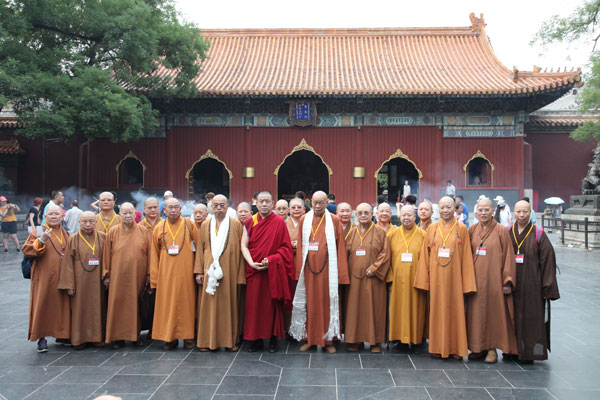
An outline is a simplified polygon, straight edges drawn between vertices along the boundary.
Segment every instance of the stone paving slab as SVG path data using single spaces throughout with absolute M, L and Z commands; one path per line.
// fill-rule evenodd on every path
M 247 353 L 243 345 L 237 353 L 219 352 L 201 352 L 179 348 L 173 351 L 163 351 L 160 342 L 151 343 L 139 349 L 128 345 L 119 350 L 90 348 L 81 351 L 49 341 L 50 352 L 38 355 L 35 343 L 27 342 L 29 291 L 29 281 L 22 279 L 20 271 L 21 255 L 0 253 L 0 339 L 4 345 L 0 348 L 0 399 L 92 399 L 101 394 L 114 394 L 127 400 L 192 399 L 228 400 L 299 399 L 321 400 L 382 399 L 492 399 L 501 400 L 516 399 L 541 400 L 600 399 L 600 253 L 555 246 L 556 250 L 560 273 L 558 277 L 562 299 L 552 303 L 552 350 L 549 360 L 528 365 L 503 360 L 491 365 L 478 361 L 439 360 L 430 357 L 425 346 L 393 354 L 386 348 L 379 354 L 373 354 L 367 349 L 354 353 L 348 352 L 345 344 L 338 344 L 338 353 L 330 355 L 317 348 L 302 354 L 297 343 L 282 341 L 280 353 Z M 557 234 L 550 237 L 556 242 Z

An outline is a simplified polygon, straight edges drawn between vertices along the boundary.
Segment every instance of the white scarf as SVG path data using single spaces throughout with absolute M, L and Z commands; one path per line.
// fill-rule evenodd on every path
M 333 222 L 329 212 L 325 209 L 325 232 L 328 255 L 329 287 L 329 300 L 330 298 L 329 311 L 330 317 L 328 330 L 324 336 L 325 340 L 329 341 L 336 337 L 340 337 L 340 326 L 338 292 L 338 276 L 337 249 Z M 306 215 L 302 227 L 302 267 L 293 302 L 292 318 L 289 332 L 296 339 L 300 341 L 307 337 L 306 324 L 307 315 L 306 306 L 306 291 L 304 275 L 304 270 L 308 253 L 309 241 L 315 211 L 311 210 Z
M 228 235 L 230 218 L 226 216 L 221 223 L 217 234 L 216 230 L 216 218 L 211 218 L 209 227 L 211 242 L 211 253 L 213 258 L 213 262 L 210 266 L 207 272 L 208 278 L 205 291 L 211 295 L 215 294 L 217 286 L 219 286 L 219 281 L 223 276 L 223 272 L 219 260 L 224 250 Z

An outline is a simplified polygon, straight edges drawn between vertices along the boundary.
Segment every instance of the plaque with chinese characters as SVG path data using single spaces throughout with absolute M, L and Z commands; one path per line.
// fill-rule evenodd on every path
M 294 101 L 290 103 L 290 109 L 289 113 L 290 119 L 290 125 L 303 127 L 316 125 L 316 103 L 309 101 Z

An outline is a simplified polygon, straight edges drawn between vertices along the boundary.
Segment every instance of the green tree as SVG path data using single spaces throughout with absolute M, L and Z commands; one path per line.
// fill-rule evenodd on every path
M 588 0 L 576 8 L 574 12 L 568 17 L 553 16 L 548 21 L 544 22 L 532 41 L 532 44 L 540 44 L 544 46 L 558 42 L 568 43 L 581 40 L 592 45 L 590 58 L 591 70 L 585 77 L 586 84 L 580 95 L 581 105 L 579 111 L 597 114 L 600 110 L 600 53 L 597 49 L 600 38 L 600 0 Z M 591 139 L 600 140 L 600 123 L 596 121 L 588 121 L 571 133 L 571 137 L 579 141 L 587 141 Z
M 89 138 L 108 137 L 114 142 L 138 139 L 155 128 L 157 111 L 152 108 L 149 98 L 191 97 L 197 92 L 192 80 L 200 71 L 200 63 L 205 58 L 208 45 L 194 25 L 179 22 L 173 0 L 0 0 L 0 109 L 10 104 L 26 127 L 18 132 L 32 138 L 53 135 L 68 139 L 79 133 Z M 177 72 L 168 76 L 160 76 L 154 72 L 163 66 Z

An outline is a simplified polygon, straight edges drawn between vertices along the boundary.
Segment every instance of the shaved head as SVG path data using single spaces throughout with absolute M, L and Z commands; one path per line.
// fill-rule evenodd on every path
M 372 207 L 367 203 L 361 203 L 356 207 L 356 211 L 367 211 L 372 212 Z
M 521 200 L 517 202 L 514 207 L 515 211 L 518 207 L 521 208 L 527 208 L 529 211 L 531 208 L 530 203 L 524 200 Z
M 251 217 L 252 213 L 250 204 L 246 202 L 242 202 L 238 204 L 237 211 L 237 217 L 240 222 L 244 222 L 247 219 Z
M 312 198 L 312 202 L 311 200 L 313 210 L 315 215 L 319 217 L 324 214 L 326 207 L 328 201 L 326 193 L 322 191 L 317 191 L 313 194 Z
M 144 207 L 148 207 L 150 204 L 155 203 L 156 203 L 157 207 L 159 204 L 158 200 L 154 197 L 149 197 L 145 199 L 144 203 Z
M 391 213 L 391 206 L 387 203 L 382 203 L 377 206 L 378 213 L 381 210 L 389 210 Z
M 102 198 L 107 196 L 114 201 L 115 199 L 114 194 L 111 192 L 106 191 L 99 194 L 99 200 L 102 200 Z
M 47 213 L 51 210 L 59 210 L 62 214 L 62 209 L 61 207 L 57 205 L 52 203 L 48 203 L 48 208 L 47 206 L 46 213 Z
M 120 208 L 121 211 L 128 210 L 136 211 L 135 210 L 135 208 L 132 203 L 128 202 L 126 202 L 122 204 Z
M 439 210 L 441 219 L 447 224 L 454 218 L 455 207 L 455 203 L 454 199 L 448 196 L 445 196 L 440 199 L 439 203 Z
M 412 212 L 414 215 L 415 211 L 415 207 L 411 205 L 405 205 L 400 209 L 400 213 L 407 212 Z
M 478 200 L 477 202 L 477 206 L 480 207 L 484 205 L 488 205 L 491 207 L 493 207 L 493 202 L 490 198 L 486 197 L 483 198 Z
M 245 209 L 249 211 L 251 211 L 251 205 L 249 203 L 245 202 L 242 202 L 238 204 L 237 210 L 239 211 L 241 209 Z
M 319 201 L 323 200 L 327 200 L 327 196 L 325 192 L 321 191 L 317 191 L 313 194 L 312 199 L 315 199 Z
M 337 207 L 337 215 L 341 222 L 341 223 L 345 225 L 349 223 L 352 216 L 352 210 L 351 205 L 345 202 L 341 202 Z
M 288 201 L 281 199 L 276 202 L 275 207 L 275 211 L 278 215 L 284 219 L 286 219 L 289 211 Z
M 367 203 L 360 203 L 356 208 L 356 214 L 358 221 L 361 226 L 361 229 L 366 229 L 366 227 L 372 223 L 372 206 Z
M 97 219 L 94 213 L 89 211 L 84 211 L 80 216 L 79 220 L 80 226 L 80 231 L 87 235 L 90 235 L 94 233 Z
M 433 212 L 433 207 L 431 202 L 427 201 L 424 201 L 419 204 L 417 211 L 418 215 L 422 222 L 423 223 L 431 219 Z
M 96 219 L 96 217 L 94 213 L 90 211 L 85 211 L 81 213 L 80 218 L 80 222 L 82 218 L 87 218 L 92 217 L 90 218 Z
M 126 226 L 132 226 L 135 221 L 135 208 L 132 203 L 128 202 L 126 202 L 121 205 L 119 214 L 121 218 L 122 224 Z
M 387 203 L 382 203 L 377 206 L 377 217 L 378 221 L 384 224 L 388 224 L 390 222 L 392 215 L 392 211 L 391 206 Z
M 296 198 L 291 199 L 289 203 L 289 207 L 292 207 L 292 205 L 297 204 L 303 207 L 304 207 L 304 201 L 301 199 L 296 197 Z

